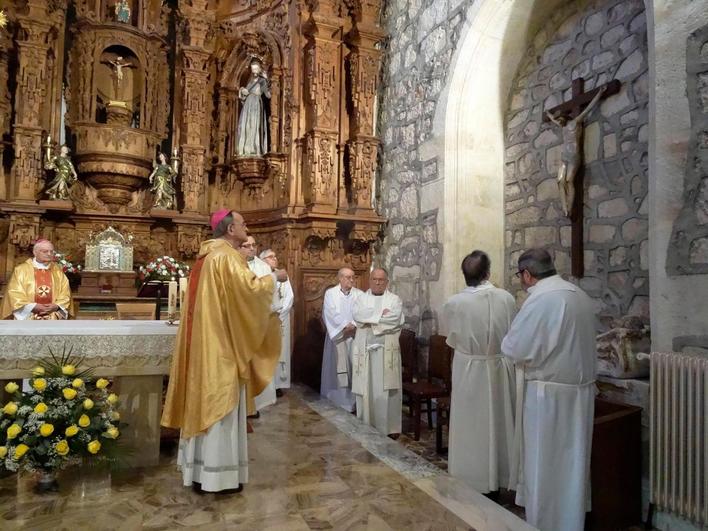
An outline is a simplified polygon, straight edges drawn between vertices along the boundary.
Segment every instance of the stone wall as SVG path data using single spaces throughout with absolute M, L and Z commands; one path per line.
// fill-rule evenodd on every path
M 434 157 L 426 158 L 422 145 L 431 138 L 436 108 L 447 81 L 453 55 L 471 0 L 392 0 L 386 3 L 384 15 L 386 31 L 390 36 L 385 53 L 379 117 L 379 135 L 383 142 L 383 161 L 378 199 L 379 212 L 390 220 L 379 259 L 391 274 L 393 290 L 402 297 L 408 326 L 425 338 L 438 328 L 430 306 L 429 283 L 439 279 L 443 249 L 438 229 L 439 208 L 427 208 L 421 201 L 424 187 L 440 178 L 438 160 Z
M 611 0 L 573 3 L 560 9 L 537 35 L 517 75 L 507 112 L 505 191 L 507 284 L 513 287 L 521 298 L 523 291 L 514 276 L 518 256 L 526 247 L 543 246 L 551 249 L 560 273 L 570 275 L 570 221 L 562 213 L 556 179 L 562 147 L 561 136 L 557 126 L 542 121 L 545 111 L 570 97 L 571 79 L 583 77 L 585 91 L 613 79 L 619 79 L 623 86 L 618 94 L 609 97 L 585 119 L 585 187 L 584 191 L 585 277 L 577 281 L 597 302 L 597 313 L 608 318 L 629 314 L 645 315 L 649 314 L 647 173 L 648 167 L 648 113 L 649 91 L 646 22 L 643 2 L 639 0 Z
M 687 92 L 692 131 L 690 136 L 684 183 L 683 200 L 683 207 L 675 221 L 670 245 L 667 250 L 667 273 L 674 275 L 708 273 L 708 25 L 689 35 L 686 52 Z

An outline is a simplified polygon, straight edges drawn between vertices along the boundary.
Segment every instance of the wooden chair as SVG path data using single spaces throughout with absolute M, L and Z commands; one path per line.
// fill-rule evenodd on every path
M 116 303 L 116 309 L 119 320 L 154 320 L 155 316 L 156 308 L 154 303 Z
M 443 446 L 443 428 L 446 424 L 448 427 L 448 438 L 449 436 L 450 406 L 451 402 L 451 397 L 443 397 L 436 400 L 436 451 L 438 454 L 442 454 L 446 453 L 448 448 Z
M 418 355 L 417 342 L 415 332 L 409 329 L 403 329 L 399 337 L 399 344 L 401 352 L 402 370 L 402 378 L 403 382 L 412 382 L 417 375 L 417 367 Z
M 426 402 L 428 426 L 432 430 L 432 399 L 436 399 L 450 396 L 451 388 L 451 374 L 453 350 L 446 345 L 446 336 L 436 335 L 430 337 L 429 349 L 427 379 L 414 382 L 403 382 L 403 396 L 407 396 L 414 427 L 414 439 L 419 441 L 421 426 L 420 416 L 422 411 L 422 403 Z

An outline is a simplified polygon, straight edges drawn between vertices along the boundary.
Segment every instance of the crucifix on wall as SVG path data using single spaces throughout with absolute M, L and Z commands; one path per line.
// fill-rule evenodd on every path
M 572 81 L 571 91 L 572 95 L 571 99 L 547 111 L 543 121 L 551 121 L 561 129 L 563 144 L 560 166 L 558 170 L 557 180 L 563 212 L 571 221 L 571 274 L 580 279 L 584 274 L 583 245 L 583 145 L 584 119 L 596 106 L 600 100 L 619 92 L 620 84 L 619 80 L 613 80 L 590 91 L 583 92 L 584 78 L 577 78 Z

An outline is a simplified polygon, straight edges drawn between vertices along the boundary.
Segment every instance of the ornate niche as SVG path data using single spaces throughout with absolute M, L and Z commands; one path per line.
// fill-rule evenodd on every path
M 69 73 L 68 120 L 75 146 L 74 151 L 79 175 L 95 192 L 96 197 L 112 212 L 116 212 L 134 199 L 134 194 L 146 185 L 157 147 L 166 137 L 169 112 L 169 70 L 167 58 L 167 45 L 161 22 L 164 17 L 149 19 L 152 2 L 146 0 L 127 2 L 130 17 L 125 12 L 115 13 L 114 2 L 100 2 L 101 8 L 97 13 L 85 7 L 77 9 L 78 23 L 73 27 L 74 39 L 70 54 Z
M 282 117 L 290 113 L 286 109 L 286 91 L 290 91 L 291 81 L 282 35 L 278 36 L 266 28 L 247 28 L 240 33 L 233 24 L 225 23 L 223 31 L 232 40 L 219 78 L 218 93 L 218 131 L 216 141 L 220 163 L 217 167 L 217 178 L 222 192 L 226 197 L 239 188 L 246 191 L 246 202 L 255 207 L 276 206 L 279 199 L 285 195 L 288 156 L 286 152 L 286 128 Z M 270 199 L 271 205 L 263 205 L 267 195 Z

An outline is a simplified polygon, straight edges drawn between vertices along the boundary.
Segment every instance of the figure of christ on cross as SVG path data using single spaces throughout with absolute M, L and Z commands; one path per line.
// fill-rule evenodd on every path
M 583 138 L 584 127 L 583 121 L 602 99 L 617 93 L 620 87 L 619 81 L 613 80 L 588 92 L 583 92 L 583 77 L 572 80 L 572 96 L 570 100 L 548 110 L 543 121 L 550 121 L 561 128 L 563 147 L 557 179 L 563 212 L 572 222 L 571 254 L 572 260 L 572 275 L 580 279 L 584 275 L 583 252 Z

